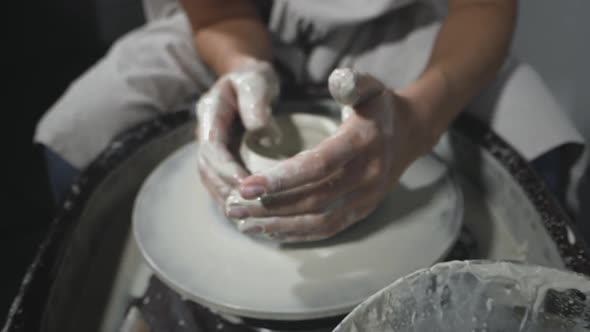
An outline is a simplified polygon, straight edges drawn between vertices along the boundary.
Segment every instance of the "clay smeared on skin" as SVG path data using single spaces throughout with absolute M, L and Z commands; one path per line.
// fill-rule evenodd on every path
M 384 89 L 383 85 L 379 82 L 371 77 L 347 68 L 334 70 L 329 79 L 329 85 L 330 91 L 335 100 L 342 105 L 342 115 L 343 125 L 346 126 L 346 121 L 355 114 L 354 105 L 370 102 L 376 102 L 374 106 L 380 109 L 377 115 L 374 123 L 366 123 L 362 126 L 349 127 L 345 130 L 356 132 L 357 136 L 362 138 L 366 137 L 369 132 L 374 133 L 376 129 L 374 125 L 380 126 L 379 130 L 388 137 L 393 136 L 393 107 L 391 99 L 380 95 Z M 313 167 L 313 165 L 302 165 L 294 163 L 279 165 L 262 173 L 272 192 L 274 188 L 281 188 L 280 184 L 281 178 L 298 174 L 304 170 L 301 169 Z M 390 165 L 392 161 L 392 150 L 390 146 L 390 140 L 387 140 L 384 152 L 384 156 L 387 160 L 386 164 Z M 310 154 L 317 155 L 318 164 L 322 161 L 322 156 L 317 150 L 317 146 L 305 151 Z M 340 148 L 352 150 L 351 146 L 342 147 Z M 338 132 L 334 134 L 336 136 L 341 132 Z
M 265 63 L 254 63 L 241 70 L 230 74 L 226 77 L 232 84 L 237 95 L 238 107 L 245 127 L 251 131 L 260 130 L 266 127 L 271 119 L 271 110 L 269 106 L 279 95 L 279 81 L 278 76 L 274 71 L 271 66 Z
M 270 65 L 263 62 L 253 62 L 247 64 L 241 69 L 221 77 L 216 83 L 198 102 L 196 108 L 196 113 L 199 120 L 199 141 L 220 141 L 225 143 L 229 140 L 228 133 L 229 123 L 239 114 L 245 127 L 249 131 L 259 131 L 265 128 L 275 128 L 272 118 L 270 104 L 279 96 L 279 78 Z M 233 97 L 237 99 L 237 104 L 233 101 Z
M 361 73 L 349 68 L 340 68 L 333 71 L 329 77 L 328 86 L 331 94 L 338 103 L 344 106 L 357 106 L 362 103 L 375 97 L 384 91 L 384 87 L 381 82 L 377 81 L 367 74 Z
M 348 69 L 335 69 L 330 76 L 328 84 L 331 93 L 335 100 L 344 105 L 354 105 L 360 100 L 360 94 L 357 87 L 357 82 L 358 76 L 356 72 Z
M 363 172 L 374 174 L 378 171 L 379 181 L 375 182 L 375 176 L 368 176 L 374 188 L 359 186 L 356 190 L 378 202 L 388 192 L 397 174 L 393 171 L 394 141 L 394 110 L 395 95 L 371 76 L 348 69 L 336 69 L 329 78 L 330 92 L 336 101 L 342 105 L 342 124 L 335 134 L 319 142 L 316 146 L 302 151 L 292 158 L 266 168 L 246 179 L 241 184 L 243 197 L 250 199 L 255 198 L 261 194 L 266 195 L 279 194 L 307 184 L 318 183 L 354 160 L 366 160 L 367 164 Z M 312 238 L 319 239 L 331 236 L 334 232 L 318 233 L 312 230 L 318 227 L 328 227 L 340 230 L 359 220 L 352 220 L 339 216 L 337 222 L 333 220 L 340 212 L 331 207 L 330 201 L 326 206 L 322 207 L 319 214 L 303 214 L 310 209 L 301 204 L 302 215 L 262 218 L 267 225 L 266 229 L 280 225 L 286 229 L 295 229 L 300 226 L 310 233 L 280 239 L 280 241 L 297 241 Z M 366 215 L 375 208 L 377 204 L 371 204 L 370 208 L 359 206 L 359 202 L 352 198 L 343 208 L 348 215 Z M 261 151 L 270 152 L 269 156 L 279 159 L 289 158 L 294 153 L 287 153 L 287 134 L 282 146 L 271 147 L 263 145 Z M 378 192 L 379 196 L 370 196 L 370 192 Z M 341 195 L 345 192 L 335 192 L 333 196 Z M 246 222 L 255 220 L 250 217 Z M 233 212 L 239 210 L 234 207 Z
M 238 70 L 220 77 L 207 93 L 201 97 L 195 109 L 199 122 L 197 133 L 201 148 L 199 152 L 199 162 L 200 174 L 209 178 L 204 181 L 209 184 L 216 183 L 216 186 L 207 186 L 214 196 L 220 196 L 224 199 L 233 187 L 239 183 L 247 174 L 228 149 L 233 132 L 231 130 L 232 124 L 240 118 L 247 131 L 260 131 L 267 127 L 274 128 L 270 105 L 279 93 L 279 78 L 270 64 L 253 60 L 246 63 Z
M 243 141 L 241 153 L 247 168 L 251 171 L 255 171 L 266 165 L 260 164 L 260 157 L 271 165 L 296 155 L 307 153 L 321 142 L 330 137 L 337 129 L 336 122 L 326 117 L 300 113 L 282 114 L 275 118 L 276 130 L 280 131 L 280 139 L 276 140 L 276 133 L 265 131 L 247 133 Z M 226 200 L 225 209 L 227 216 L 232 206 L 238 206 L 246 208 L 264 209 L 264 199 L 244 199 L 237 190 L 233 190 Z M 245 220 L 236 220 L 239 229 L 244 232 L 253 227 L 255 223 L 251 219 Z

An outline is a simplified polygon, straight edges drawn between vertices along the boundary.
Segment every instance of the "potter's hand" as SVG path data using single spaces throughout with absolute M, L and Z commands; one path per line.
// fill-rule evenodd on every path
M 373 77 L 346 69 L 337 69 L 331 75 L 329 81 L 330 92 L 336 101 L 343 105 L 343 122 L 336 133 L 311 150 L 303 152 L 278 164 L 270 169 L 248 177 L 240 183 L 240 197 L 229 196 L 225 212 L 231 217 L 242 220 L 239 226 L 242 231 L 249 234 L 262 233 L 281 242 L 313 241 L 330 237 L 362 219 L 375 209 L 386 193 L 390 191 L 408 165 L 433 145 L 421 137 L 424 132 L 416 115 L 405 99 L 385 87 Z
M 238 70 L 222 76 L 207 93 L 203 95 L 197 104 L 196 109 L 198 120 L 196 134 L 200 143 L 199 152 L 199 172 L 203 182 L 212 196 L 222 205 L 232 188 L 236 188 L 240 181 L 248 174 L 235 159 L 228 148 L 232 133 L 231 128 L 238 113 L 247 131 L 252 131 L 261 129 L 267 126 L 271 118 L 270 104 L 279 92 L 279 78 L 269 63 L 251 60 Z

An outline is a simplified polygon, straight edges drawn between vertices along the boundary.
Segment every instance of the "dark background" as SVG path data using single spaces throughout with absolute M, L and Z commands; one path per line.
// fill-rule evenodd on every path
M 4 70 L 3 77 L 9 88 L 3 90 L 3 145 L 6 149 L 3 158 L 5 180 L 2 187 L 4 192 L 3 217 L 0 225 L 0 326 L 2 326 L 10 303 L 18 288 L 25 270 L 30 263 L 51 219 L 53 206 L 45 175 L 45 167 L 42 156 L 32 143 L 32 138 L 37 121 L 74 79 L 103 55 L 114 40 L 123 33 L 142 24 L 144 19 L 140 0 L 58 0 L 20 4 L 12 4 L 3 11 L 3 34 L 2 61 Z

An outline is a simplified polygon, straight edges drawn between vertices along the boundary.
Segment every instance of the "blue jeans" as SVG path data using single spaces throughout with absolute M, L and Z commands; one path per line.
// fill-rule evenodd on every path
M 80 170 L 77 169 L 52 150 L 44 146 L 44 156 L 45 156 L 50 187 L 55 204 L 60 204 L 64 195 L 74 182 L 80 173 Z

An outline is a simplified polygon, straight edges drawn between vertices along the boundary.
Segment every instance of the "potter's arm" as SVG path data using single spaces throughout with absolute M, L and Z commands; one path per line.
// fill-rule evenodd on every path
M 449 0 L 449 14 L 442 26 L 434 45 L 429 62 L 424 72 L 417 81 L 398 93 L 408 101 L 430 127 L 430 133 L 435 141 L 446 129 L 452 120 L 481 89 L 492 80 L 502 64 L 509 49 L 516 19 L 517 8 L 517 0 Z
M 200 57 L 219 77 L 207 92 L 201 96 L 196 106 L 198 121 L 196 132 L 199 143 L 199 172 L 203 183 L 217 202 L 223 206 L 225 199 L 247 173 L 229 150 L 233 127 L 238 115 L 246 130 L 260 130 L 272 122 L 270 108 L 270 104 L 278 95 L 279 80 L 270 62 L 271 56 L 270 35 L 260 18 L 252 0 L 181 0 L 191 25 L 194 42 Z
M 515 0 L 449 0 L 450 6 L 449 14 L 438 35 L 427 68 L 417 81 L 401 91 L 391 91 L 371 76 L 346 69 L 335 70 L 330 77 L 330 90 L 335 100 L 350 107 L 346 112 L 346 117 L 337 133 L 306 153 L 299 154 L 282 162 L 270 169 L 245 178 L 240 184 L 240 193 L 244 199 L 279 197 L 283 199 L 267 199 L 265 204 L 230 207 L 228 214 L 232 216 L 232 210 L 239 211 L 242 217 L 247 216 L 248 233 L 261 232 L 280 241 L 291 242 L 310 241 L 329 237 L 361 220 L 374 209 L 397 181 L 406 168 L 419 156 L 429 151 L 454 117 L 498 71 L 508 50 L 515 21 Z M 287 202 L 288 214 L 280 204 L 281 200 Z
M 204 62 L 220 76 L 239 68 L 245 63 L 253 59 L 258 60 L 268 61 L 272 58 L 269 32 L 259 16 L 252 0 L 228 0 L 224 1 L 214 0 L 180 0 L 190 21 L 193 33 L 194 42 L 199 53 Z

